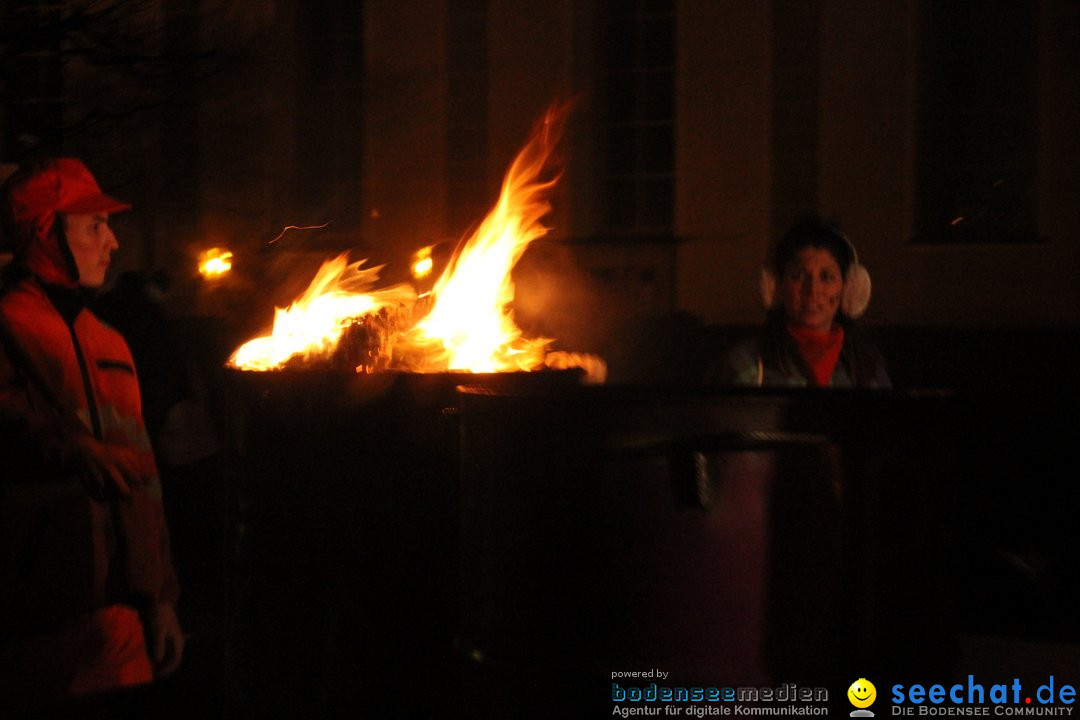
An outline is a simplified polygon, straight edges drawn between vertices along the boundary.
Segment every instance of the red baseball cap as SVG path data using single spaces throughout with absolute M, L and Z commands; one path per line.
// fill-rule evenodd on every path
M 131 205 L 103 193 L 95 179 L 83 162 L 75 158 L 56 158 L 33 163 L 17 170 L 4 184 L 2 208 L 4 228 L 16 259 L 20 259 L 37 274 L 48 282 L 67 283 L 70 274 L 64 248 L 60 248 L 53 230 L 57 213 L 76 214 L 113 213 L 131 209 Z
M 13 185 L 9 197 L 16 223 L 22 217 L 36 216 L 48 212 L 61 212 L 73 214 L 82 214 L 100 212 L 111 213 L 131 209 L 131 205 L 103 193 L 95 179 L 83 162 L 75 158 L 56 158 L 34 165 L 25 175 L 18 171 L 12 179 Z M 15 178 L 23 174 L 24 182 L 14 183 Z

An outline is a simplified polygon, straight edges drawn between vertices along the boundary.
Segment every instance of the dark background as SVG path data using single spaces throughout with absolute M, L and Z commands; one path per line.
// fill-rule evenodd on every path
M 902 390 L 942 389 L 960 399 L 955 429 L 927 419 L 945 453 L 964 459 L 948 493 L 962 539 L 946 555 L 961 596 L 956 613 L 961 669 L 1016 674 L 1050 667 L 1076 680 L 1076 538 L 1067 525 L 1077 494 L 1061 467 L 1075 460 L 1077 335 L 1080 322 L 1080 222 L 1077 217 L 1080 5 L 1070 0 L 1031 2 L 864 2 L 860 0 L 463 0 L 272 2 L 153 0 L 66 2 L 3 0 L 0 4 L 0 162 L 6 172 L 38 155 L 69 154 L 84 158 L 107 191 L 135 205 L 112 221 L 120 242 L 103 311 L 128 334 L 139 363 L 149 422 L 163 462 L 181 572 L 189 577 L 185 612 L 196 635 L 184 681 L 222 690 L 224 573 L 217 559 L 226 525 L 231 380 L 219 368 L 236 344 L 269 326 L 274 306 L 288 304 L 322 261 L 344 250 L 383 264 L 387 283 L 405 278 L 410 253 L 435 243 L 437 260 L 488 211 L 510 162 L 544 109 L 557 100 L 575 99 L 559 155 L 564 174 L 553 194 L 549 236 L 536 243 L 516 269 L 518 319 L 527 330 L 556 338 L 559 348 L 600 353 L 608 362 L 612 384 L 698 387 L 711 360 L 761 321 L 755 278 L 768 244 L 798 215 L 812 210 L 837 219 L 852 238 L 875 283 L 867 323 Z M 195 272 L 198 253 L 216 245 L 234 251 L 234 273 L 206 283 Z M 179 446 L 161 435 L 178 424 L 188 429 Z M 284 227 L 327 224 L 324 229 L 280 233 Z

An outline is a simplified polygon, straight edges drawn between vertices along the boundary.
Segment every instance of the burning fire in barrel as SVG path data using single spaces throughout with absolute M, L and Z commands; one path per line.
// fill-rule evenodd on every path
M 605 379 L 606 365 L 598 356 L 553 351 L 554 339 L 529 337 L 514 323 L 512 270 L 532 242 L 548 232 L 540 220 L 552 209 L 547 198 L 559 177 L 548 165 L 566 119 L 566 107 L 549 109 L 507 171 L 498 200 L 478 228 L 462 242 L 428 293 L 419 293 L 409 284 L 381 286 L 379 270 L 341 255 L 324 263 L 305 291 L 286 308 L 278 308 L 271 333 L 244 343 L 230 358 L 227 462 L 231 517 L 228 642 L 236 705 L 244 710 L 279 713 L 302 707 L 327 709 L 361 691 L 367 698 L 349 709 L 376 712 L 387 702 L 425 717 L 453 703 L 463 656 L 456 642 L 459 597 L 460 437 L 458 386 L 475 385 L 497 392 L 531 390 L 543 393 Z M 413 260 L 430 262 L 430 254 L 420 250 Z M 423 693 L 413 682 L 424 676 Z

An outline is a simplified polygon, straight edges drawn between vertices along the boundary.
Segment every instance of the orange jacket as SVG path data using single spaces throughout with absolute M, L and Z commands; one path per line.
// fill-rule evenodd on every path
M 65 310 L 74 319 L 66 320 L 42 284 L 33 276 L 22 278 L 0 296 L 0 321 L 5 325 L 8 343 L 0 343 L 0 417 L 8 457 L 0 474 L 0 640 L 46 631 L 72 618 L 119 602 L 137 607 L 176 600 L 179 590 L 172 564 L 156 466 L 142 417 L 139 388 L 131 354 L 123 337 L 79 304 Z M 103 443 L 130 447 L 138 452 L 146 484 L 133 490 L 131 499 L 94 499 L 66 463 L 72 432 L 87 431 Z M 74 289 L 59 290 L 77 299 Z

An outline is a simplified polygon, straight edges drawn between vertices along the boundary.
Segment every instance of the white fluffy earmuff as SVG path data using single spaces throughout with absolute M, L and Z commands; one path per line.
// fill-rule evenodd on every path
M 869 273 L 865 267 L 859 263 L 856 257 L 845 280 L 841 302 L 841 310 L 849 318 L 856 319 L 862 316 L 868 307 L 871 295 L 871 281 Z
M 776 288 L 777 280 L 774 273 L 768 264 L 761 266 L 759 277 L 759 290 L 762 302 L 766 309 L 771 309 L 776 301 Z
M 852 252 L 853 261 L 845 279 L 840 308 L 847 317 L 857 319 L 865 313 L 871 297 L 871 280 L 867 269 L 859 262 L 857 252 L 849 239 L 841 233 L 837 232 L 837 236 L 843 239 Z M 762 266 L 759 278 L 759 290 L 763 304 L 766 309 L 772 308 L 777 300 L 776 295 L 777 278 L 770 266 L 767 264 Z

